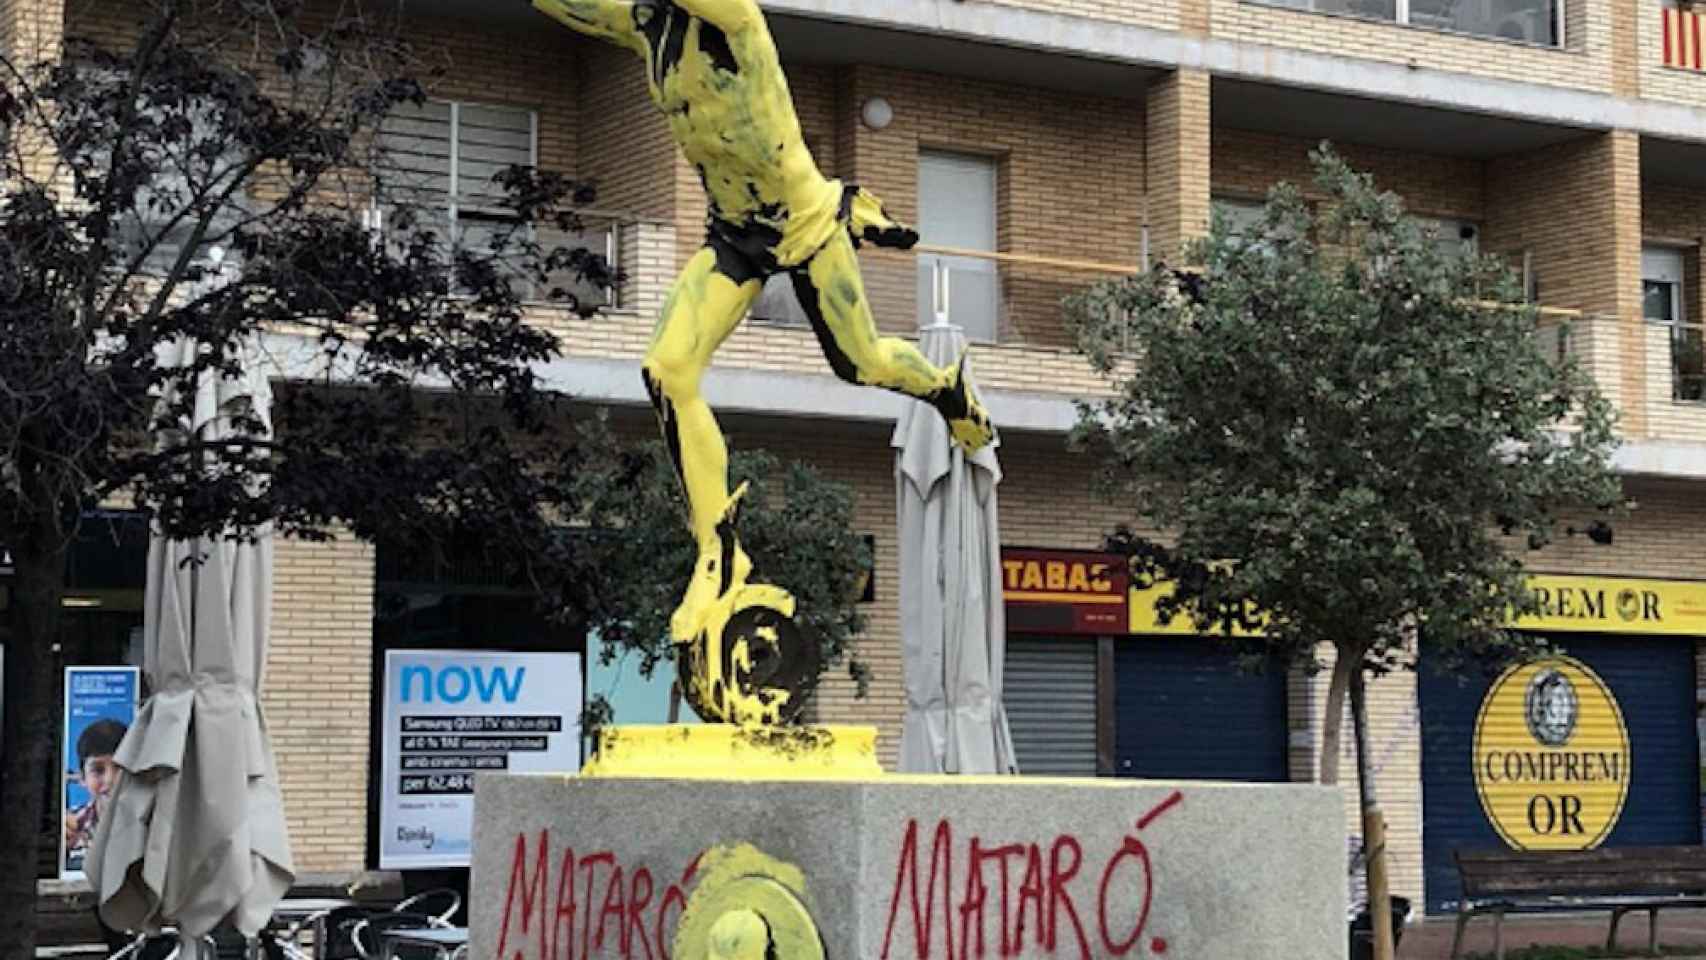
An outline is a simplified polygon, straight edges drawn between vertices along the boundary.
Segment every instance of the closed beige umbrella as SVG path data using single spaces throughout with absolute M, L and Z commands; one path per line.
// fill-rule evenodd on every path
M 994 444 L 968 457 L 952 444 L 941 416 L 925 403 L 910 401 L 899 419 L 890 444 L 896 449 L 897 514 L 901 557 L 900 584 L 901 634 L 907 707 L 904 717 L 899 762 L 901 772 L 982 774 L 1018 772 L 1002 697 L 1005 645 L 1005 629 L 996 487 L 1002 478 Z M 920 348 L 934 364 L 955 363 L 966 343 L 959 328 L 940 321 L 920 330 Z
M 277 774 L 258 695 L 267 654 L 273 549 L 270 529 L 262 529 L 253 542 L 219 539 L 173 542 L 155 535 L 149 550 L 144 613 L 145 675 L 150 694 L 114 758 L 125 773 L 100 822 L 87 869 L 108 925 L 138 932 L 174 925 L 186 940 L 203 936 L 226 917 L 248 936 L 262 928 L 295 879 Z M 204 373 L 197 386 L 193 428 L 215 438 L 229 431 L 227 418 L 238 408 L 270 425 L 270 390 L 261 364 L 255 361 L 238 381 Z M 185 363 L 194 344 L 183 344 L 175 361 Z

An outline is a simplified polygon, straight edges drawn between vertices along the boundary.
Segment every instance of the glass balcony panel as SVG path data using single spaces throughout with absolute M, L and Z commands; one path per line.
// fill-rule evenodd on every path
M 619 265 L 622 234 L 621 225 L 614 221 L 603 223 L 583 223 L 582 230 L 567 232 L 551 229 L 539 229 L 538 236 L 542 254 L 547 256 L 555 247 L 571 250 L 583 248 L 593 254 L 605 257 L 613 270 Z M 553 290 L 561 289 L 573 295 L 579 304 L 618 308 L 617 290 L 601 288 L 580 278 L 575 270 L 565 269 L 548 274 L 546 283 L 533 292 L 533 299 L 548 300 Z
M 1376 19 L 1397 20 L 1397 0 L 1258 0 L 1269 5 L 1311 12 L 1337 14 Z
M 784 273 L 774 275 L 768 279 L 749 313 L 753 320 L 765 323 L 788 326 L 809 326 L 809 318 L 799 302 L 789 275 Z
M 994 263 L 967 258 L 931 257 L 920 256 L 918 263 L 918 291 L 919 319 L 921 326 L 933 323 L 943 306 L 942 295 L 946 293 L 946 319 L 961 328 L 969 341 L 994 342 L 999 338 L 1001 303 L 1000 275 Z M 946 279 L 946 290 L 942 292 L 938 273 Z
M 1524 42 L 1555 46 L 1558 42 L 1554 0 L 1410 0 L 1410 22 L 1417 25 Z

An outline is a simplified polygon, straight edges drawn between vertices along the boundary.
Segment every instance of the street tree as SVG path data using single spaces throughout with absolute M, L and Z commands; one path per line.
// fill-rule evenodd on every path
M 1177 590 L 1162 612 L 1189 617 L 1205 632 L 1230 635 L 1259 623 L 1262 644 L 1281 662 L 1314 665 L 1318 649 L 1332 648 L 1335 663 L 1323 728 L 1321 780 L 1336 783 L 1339 731 L 1349 693 L 1364 809 L 1376 801 L 1366 742 L 1365 677 L 1416 666 L 1420 646 L 1446 662 L 1521 657 L 1541 641 L 1510 629 L 1513 614 L 1537 609 L 1524 577 L 1524 554 L 1558 537 L 1572 511 L 1616 510 L 1622 497 L 1608 460 L 1615 445 L 1613 410 L 1572 355 L 1557 350 L 1559 330 L 1544 336 L 1513 275 L 1496 258 L 1459 252 L 1405 212 L 1402 203 L 1324 145 L 1312 154 L 1318 203 L 1288 184 L 1271 190 L 1259 220 L 1236 228 L 1220 216 L 1184 253 L 1185 270 L 1163 265 L 1137 276 L 1099 284 L 1069 301 L 1079 346 L 1116 389 L 1108 400 L 1084 405 L 1072 439 L 1097 457 L 1101 482 L 1133 519 L 1110 543 L 1130 555 L 1138 578 L 1171 580 Z
M 655 453 L 618 445 L 600 421 L 541 383 L 535 370 L 560 352 L 558 336 L 526 320 L 535 308 L 593 314 L 616 278 L 607 262 L 575 244 L 592 187 L 560 173 L 515 166 L 495 176 L 479 221 L 455 222 L 429 190 L 389 189 L 401 165 L 387 152 L 386 120 L 422 103 L 436 76 L 431 60 L 371 8 L 274 0 L 150 0 L 110 7 L 103 38 L 56 37 L 37 47 L 16 36 L 0 62 L 0 543 L 12 556 L 0 755 L 0 902 L 0 960 L 33 958 L 36 865 L 58 727 L 56 642 L 61 634 L 69 549 L 92 509 L 116 505 L 145 510 L 155 531 L 170 537 L 353 537 L 423 551 L 471 543 L 508 563 L 553 616 L 603 627 L 652 651 L 684 571 L 642 553 L 690 550 L 678 510 L 662 510 Z M 865 559 L 845 544 L 849 494 L 806 470 L 762 462 L 753 469 L 782 475 L 781 489 L 754 503 L 750 529 L 775 528 L 758 572 L 801 565 L 821 588 L 802 592 L 802 614 L 837 652 L 857 622 L 850 605 Z M 264 362 L 274 382 L 271 424 L 242 403 L 220 410 L 218 439 L 191 419 L 197 381 L 241 375 Z M 604 525 L 633 527 L 637 541 L 597 532 Z
M 586 630 L 601 637 L 606 665 L 622 656 L 632 656 L 640 674 L 646 678 L 676 653 L 667 628 L 680 582 L 690 574 L 698 555 L 690 535 L 678 477 L 661 441 L 629 446 L 567 479 L 585 522 L 571 538 L 552 538 L 531 552 L 548 558 L 542 567 L 549 575 L 595 566 L 598 576 L 573 583 L 537 583 L 537 589 L 558 611 L 584 611 Z M 797 601 L 796 622 L 815 647 L 810 653 L 824 671 L 834 666 L 846 672 L 858 697 L 868 690 L 869 667 L 854 655 L 852 642 L 865 623 L 858 606 L 872 563 L 869 546 L 855 528 L 852 488 L 827 479 L 805 463 L 785 462 L 768 451 L 736 449 L 731 455 L 731 482 L 751 484 L 741 522 L 743 542 L 761 575 L 783 576 Z M 624 721 L 600 690 L 588 690 L 587 726 Z M 601 591 L 596 598 L 575 595 L 590 581 Z M 557 549 L 565 552 L 561 563 L 550 560 Z

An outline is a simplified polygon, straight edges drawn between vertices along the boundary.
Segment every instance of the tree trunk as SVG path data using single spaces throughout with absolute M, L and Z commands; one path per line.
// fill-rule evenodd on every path
M 50 771 L 58 767 L 53 757 L 59 740 L 58 677 L 55 649 L 65 576 L 65 548 L 40 551 L 29 543 L 11 544 L 16 572 L 11 598 L 12 638 L 5 644 L 3 744 L 0 748 L 0 840 L 0 902 L 8 906 L 0 909 L 0 960 L 34 960 L 38 841 L 47 811 L 42 808 Z
M 1364 849 L 1367 877 L 1368 909 L 1370 917 L 1375 960 L 1392 960 L 1395 955 L 1387 879 L 1384 816 L 1378 805 L 1371 767 L 1364 674 L 1359 668 L 1351 672 L 1349 683 L 1355 739 L 1360 805 L 1362 812 Z M 1355 661 L 1360 664 L 1360 654 Z
M 1350 680 L 1361 660 L 1361 652 L 1347 653 L 1342 647 L 1337 653 L 1324 711 L 1319 783 L 1335 786 L 1339 781 L 1339 768 L 1340 744 L 1346 692 Z

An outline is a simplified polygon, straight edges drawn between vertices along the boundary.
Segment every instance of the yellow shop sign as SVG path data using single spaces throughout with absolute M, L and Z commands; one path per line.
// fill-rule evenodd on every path
M 1556 656 L 1510 668 L 1492 683 L 1478 714 L 1473 743 L 1474 782 L 1487 819 L 1512 848 L 1527 850 L 1583 850 L 1598 846 L 1618 822 L 1627 796 L 1632 764 L 1631 744 L 1619 705 L 1606 684 L 1589 668 L 1573 658 Z
M 1542 614 L 1520 618 L 1515 625 L 1524 629 L 1557 632 L 1596 632 L 1691 636 L 1706 633 L 1706 583 L 1697 582 L 1541 574 L 1529 577 L 1529 584 L 1541 600 Z

